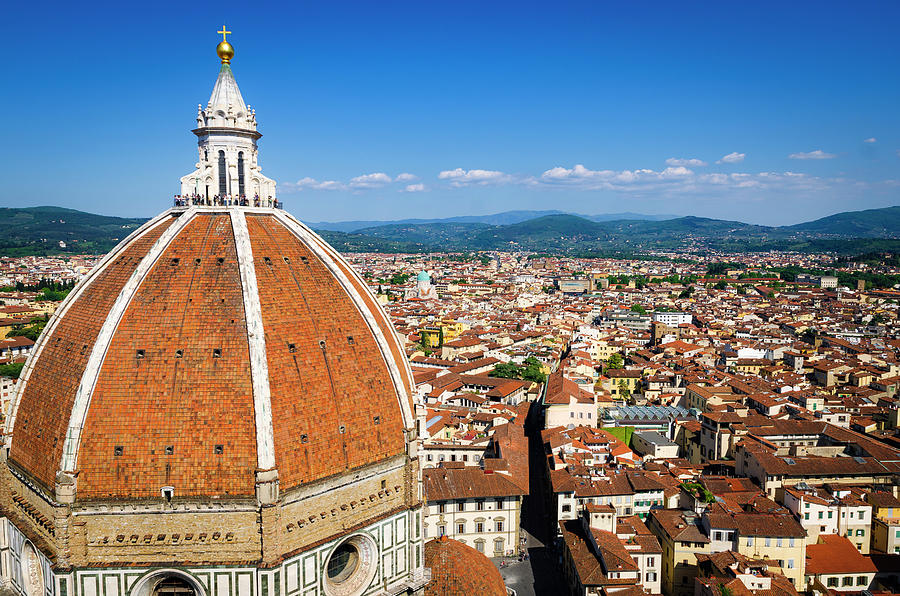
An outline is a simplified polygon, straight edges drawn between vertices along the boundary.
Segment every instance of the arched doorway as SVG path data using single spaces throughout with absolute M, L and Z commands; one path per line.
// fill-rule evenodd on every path
M 183 571 L 175 569 L 161 569 L 150 572 L 135 582 L 127 596 L 207 596 L 206 592 L 200 584 L 189 574 Z
M 177 576 L 167 576 L 156 584 L 152 592 L 151 596 L 197 596 L 193 586 L 184 579 Z

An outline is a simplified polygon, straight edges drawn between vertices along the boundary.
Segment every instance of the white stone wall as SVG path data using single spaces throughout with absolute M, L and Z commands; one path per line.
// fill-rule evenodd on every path
M 41 572 L 44 588 L 44 594 L 34 594 L 28 592 L 23 576 L 23 569 L 22 560 L 24 551 L 30 543 L 18 528 L 6 518 L 0 518 L 0 586 L 26 596 L 55 596 L 61 593 L 56 589 L 59 578 L 53 573 L 49 559 L 36 549 L 40 562 Z
M 661 594 L 661 569 L 662 553 L 648 554 L 631 552 L 632 558 L 636 563 L 640 570 L 640 582 L 644 589 L 649 591 L 652 594 Z
M 446 461 L 451 462 L 461 462 L 467 466 L 480 466 L 482 459 L 484 459 L 487 449 L 487 445 L 477 446 L 449 445 L 445 446 L 432 444 L 427 446 L 423 449 L 422 468 L 433 468 L 438 466 L 440 462 Z
M 220 567 L 195 567 L 163 569 L 129 568 L 100 568 L 78 569 L 71 573 L 57 576 L 52 575 L 49 561 L 42 557 L 46 590 L 44 595 L 26 594 L 23 588 L 20 560 L 25 538 L 6 518 L 0 518 L 0 583 L 25 596 L 145 596 L 146 587 L 152 578 L 167 574 L 179 575 L 195 586 L 199 596 L 327 596 L 325 588 L 325 571 L 330 553 L 349 536 L 333 540 L 287 559 L 274 569 L 260 569 L 250 566 Z M 420 512 L 404 511 L 369 526 L 353 534 L 361 534 L 371 539 L 376 546 L 377 569 L 364 595 L 406 593 L 406 587 L 422 583 L 424 559 Z
M 585 403 L 576 402 L 572 399 L 569 404 L 554 404 L 547 407 L 545 417 L 545 428 L 576 426 L 580 426 L 597 427 L 597 407 L 595 402 Z
M 654 508 L 665 508 L 664 499 L 664 490 L 657 491 L 643 491 L 634 495 L 633 500 L 634 503 L 633 514 L 638 516 L 641 520 L 646 520 L 650 510 Z
M 483 552 L 486 556 L 491 557 L 517 551 L 521 508 L 521 499 L 517 497 L 504 497 L 499 508 L 497 499 L 483 499 L 484 509 L 477 509 L 477 499 L 444 502 L 443 513 L 439 503 L 430 501 L 426 507 L 425 531 L 426 540 L 439 537 L 442 532 L 449 537 L 460 541 L 467 545 Z M 501 539 L 503 544 L 502 552 L 498 553 L 495 547 Z M 502 530 L 498 530 L 496 524 L 499 520 L 502 524 Z M 481 523 L 481 532 L 477 527 Z M 464 527 L 460 533 L 460 525 Z M 461 511 L 460 504 L 465 508 Z

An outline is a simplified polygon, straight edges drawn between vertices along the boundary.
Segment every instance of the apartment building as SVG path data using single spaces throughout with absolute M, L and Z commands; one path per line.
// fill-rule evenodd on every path
M 710 540 L 701 527 L 699 515 L 693 512 L 668 510 L 652 510 L 646 524 L 648 528 L 658 539 L 662 550 L 661 585 L 663 593 L 669 596 L 692 596 L 694 592 L 694 580 L 697 576 L 697 562 L 696 555 L 711 553 Z
M 816 544 L 820 534 L 834 534 L 846 536 L 862 554 L 869 554 L 872 530 L 872 505 L 850 491 L 837 489 L 830 491 L 820 487 L 812 487 L 803 482 L 789 487 L 785 487 L 783 500 L 784 504 L 797 518 L 802 527 L 807 531 L 807 544 Z
M 423 470 L 424 491 L 427 499 L 424 528 L 426 539 L 445 536 L 455 539 L 489 556 L 502 556 L 518 552 L 520 541 L 520 519 L 522 498 L 528 491 L 515 483 L 505 474 L 490 473 L 477 467 L 465 466 L 460 462 L 444 462 L 440 467 Z
M 658 594 L 661 590 L 661 580 L 660 567 L 662 550 L 657 539 L 640 520 L 633 516 L 619 518 L 615 508 L 607 505 L 589 505 L 578 519 L 563 521 L 559 523 L 563 546 L 563 574 L 567 581 L 569 593 L 586 596 L 604 596 L 628 589 L 646 590 Z
M 846 537 L 835 535 L 819 535 L 817 543 L 808 545 L 806 549 L 807 562 L 806 573 L 806 586 L 810 592 L 826 594 L 831 591 L 840 592 L 858 592 L 869 589 L 878 570 L 869 557 L 862 555 Z

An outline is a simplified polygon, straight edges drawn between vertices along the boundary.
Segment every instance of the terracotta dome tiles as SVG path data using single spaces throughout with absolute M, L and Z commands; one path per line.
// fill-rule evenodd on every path
M 80 500 L 111 496 L 158 497 L 162 486 L 173 486 L 177 495 L 253 495 L 256 461 L 256 440 L 248 350 L 240 277 L 231 223 L 227 213 L 196 217 L 172 241 L 141 284 L 117 328 L 106 355 L 89 408 L 78 457 Z
M 259 296 L 265 331 L 277 462 L 282 490 L 381 460 L 404 451 L 403 423 L 395 388 L 374 336 L 351 298 L 315 253 L 272 216 L 250 215 L 247 219 L 259 289 Z
M 67 462 L 76 468 L 78 501 L 160 498 L 161 487 L 173 487 L 175 496 L 253 497 L 260 453 L 273 454 L 282 491 L 405 453 L 404 419 L 411 426 L 409 372 L 393 329 L 366 286 L 333 249 L 305 227 L 282 214 L 189 211 L 164 235 L 176 218 L 163 216 L 120 246 L 74 296 L 34 357 L 34 376 L 26 381 L 15 423 L 10 459 L 52 493 L 73 409 L 84 414 L 81 434 L 74 433 Z M 257 430 L 257 414 L 270 405 L 272 423 Z M 268 375 L 255 393 L 251 364 Z M 264 344 L 248 336 L 248 322 L 263 332 Z M 76 404 L 75 396 L 84 377 L 85 388 Z M 144 278 L 126 286 L 136 271 Z M 104 345 L 94 348 L 102 328 Z M 84 373 L 93 351 L 92 368 Z
M 334 262 L 347 278 L 361 297 L 369 310 L 373 313 L 387 341 L 391 354 L 398 366 L 406 390 L 411 413 L 414 409 L 412 397 L 414 385 L 411 372 L 403 350 L 391 323 L 384 314 L 367 286 L 351 268 L 339 256 L 337 252 L 320 237 L 316 235 L 310 230 L 314 240 L 319 248 L 327 254 L 333 257 Z
M 53 488 L 62 453 L 63 444 L 76 392 L 90 354 L 106 315 L 137 265 L 150 248 L 173 222 L 174 217 L 165 217 L 147 229 L 140 232 L 102 267 L 95 270 L 75 299 L 55 323 L 50 332 L 38 345 L 39 373 L 29 376 L 19 403 L 9 458 L 46 488 Z
M 507 592 L 500 572 L 486 556 L 475 549 L 445 536 L 425 542 L 424 549 L 425 566 L 431 569 L 432 579 L 425 587 L 424 596 L 466 596 L 470 595 L 489 596 L 505 596 Z

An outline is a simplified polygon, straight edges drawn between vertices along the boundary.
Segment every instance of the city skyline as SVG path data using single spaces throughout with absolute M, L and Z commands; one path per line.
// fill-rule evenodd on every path
M 282 7 L 249 15 L 227 2 L 215 17 L 190 7 L 172 15 L 149 15 L 140 27 L 97 6 L 79 14 L 62 7 L 42 15 L 42 30 L 70 31 L 65 54 L 27 25 L 7 32 L 15 53 L 7 74 L 22 85 L 21 92 L 2 99 L 6 113 L 19 115 L 7 125 L 16 141 L 0 149 L 3 161 L 15 172 L 0 206 L 56 205 L 115 215 L 149 216 L 170 201 L 180 175 L 197 159 L 191 134 L 195 103 L 204 103 L 218 64 L 209 47 L 224 19 L 237 52 L 232 66 L 246 101 L 259 111 L 263 173 L 275 179 L 287 210 L 308 221 L 447 217 L 546 207 L 581 213 L 631 212 L 706 216 L 775 225 L 797 223 L 838 212 L 900 204 L 900 123 L 895 113 L 900 86 L 888 76 L 900 63 L 888 32 L 898 8 L 886 3 L 866 3 L 850 11 L 836 4 L 736 7 L 698 7 L 616 6 L 614 11 L 583 3 L 568 3 L 551 12 L 537 4 L 416 6 L 412 4 Z M 37 23 L 29 8 L 16 7 L 11 23 Z

